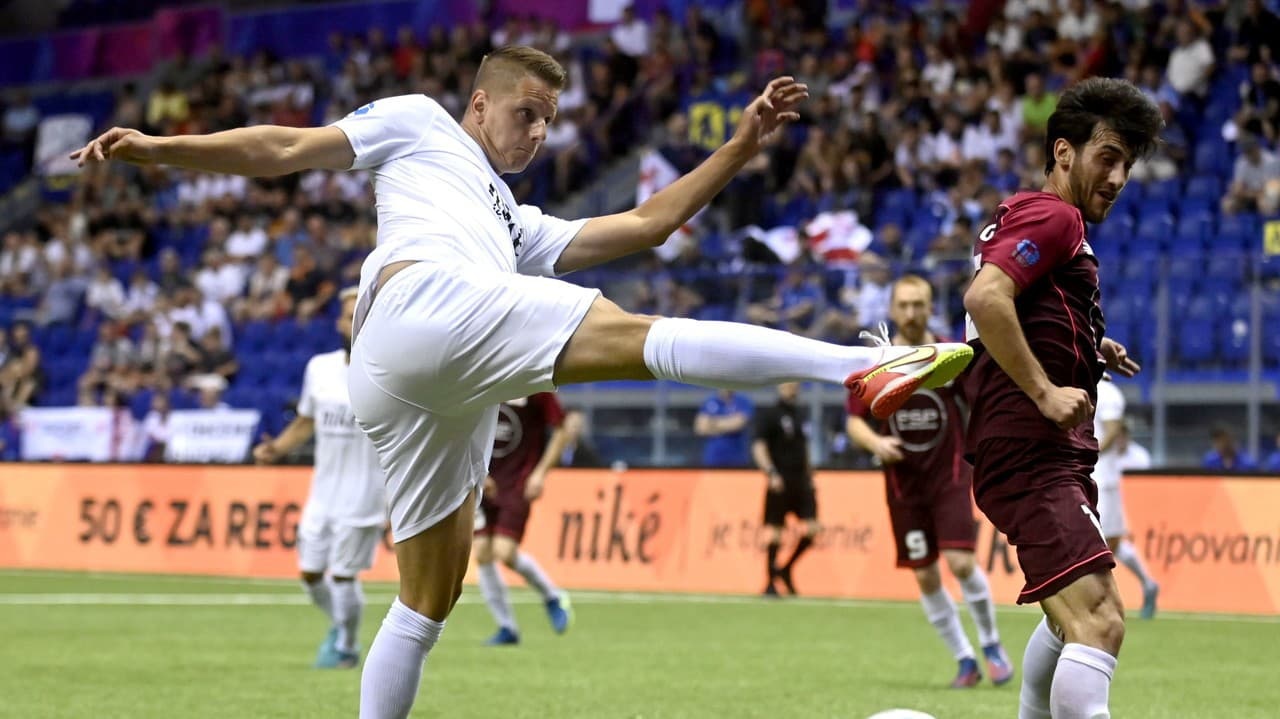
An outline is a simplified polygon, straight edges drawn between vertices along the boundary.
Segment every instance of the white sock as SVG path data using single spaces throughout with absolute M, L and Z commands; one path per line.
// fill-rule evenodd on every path
M 1018 719 L 1051 719 L 1051 691 L 1060 656 L 1063 650 L 1063 642 L 1049 629 L 1046 618 L 1039 623 L 1028 641 L 1023 659 L 1020 695 L 1020 706 Z
M 1116 559 L 1133 572 L 1142 582 L 1144 589 L 1148 589 L 1156 584 L 1148 572 L 1141 558 L 1134 545 L 1129 540 L 1122 540 L 1115 553 Z
M 975 657 L 974 651 L 962 627 L 957 609 L 951 597 L 943 587 L 933 593 L 921 595 L 921 603 L 927 618 L 957 660 Z
M 357 578 L 350 581 L 336 581 L 332 583 L 332 594 L 335 625 L 338 629 L 336 648 L 341 652 L 357 652 L 359 627 L 365 602 L 361 584 Z
M 977 628 L 980 645 L 985 648 L 999 641 L 999 633 L 996 625 L 995 606 L 991 598 L 988 580 L 983 570 L 975 566 L 971 574 L 966 578 L 959 580 L 962 590 L 962 594 Z
M 433 620 L 410 609 L 396 597 L 380 628 L 365 660 L 361 679 L 359 719 L 406 719 L 417 695 L 425 660 L 444 628 L 446 622 Z
M 332 597 L 329 583 L 326 578 L 322 578 L 314 583 L 303 581 L 302 585 L 304 589 L 309 595 L 312 601 L 325 615 L 331 622 L 335 622 Z
M 535 559 L 529 554 L 518 551 L 513 569 L 522 576 L 529 585 L 541 594 L 544 601 L 560 597 L 560 591 L 546 574 Z
M 1102 650 L 1076 643 L 1065 644 L 1060 657 L 1052 683 L 1051 702 L 1053 719 L 1111 719 L 1108 704 L 1109 688 L 1117 663 L 1116 658 Z
M 908 351 L 904 348 L 846 347 L 801 337 L 787 332 L 739 323 L 694 320 L 683 318 L 662 318 L 653 323 L 646 338 L 644 349 L 644 362 L 655 377 L 714 388 L 739 389 L 765 386 L 788 381 L 819 381 L 841 385 L 852 372 L 878 364 L 885 352 Z
M 497 624 L 501 627 L 506 627 L 514 631 L 518 629 L 512 606 L 509 599 L 507 587 L 500 573 L 496 561 L 477 565 L 477 571 L 481 593 L 490 612 Z

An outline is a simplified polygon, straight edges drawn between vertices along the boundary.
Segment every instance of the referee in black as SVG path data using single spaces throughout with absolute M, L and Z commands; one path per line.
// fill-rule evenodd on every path
M 758 411 L 752 453 L 756 466 L 768 476 L 768 484 L 764 506 L 764 523 L 768 533 L 767 557 L 768 581 L 763 595 L 778 596 L 775 582 L 781 581 L 788 594 L 796 595 L 791 571 L 799 558 L 813 543 L 818 531 L 816 498 L 803 423 L 796 402 L 799 392 L 799 383 L 790 382 L 777 385 L 778 399 L 777 405 Z M 805 531 L 787 562 L 779 568 L 777 561 L 785 519 L 788 512 L 805 523 Z

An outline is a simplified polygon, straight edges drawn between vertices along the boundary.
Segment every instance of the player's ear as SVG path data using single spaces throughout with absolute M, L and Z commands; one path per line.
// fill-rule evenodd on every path
M 470 101 L 471 110 L 475 117 L 478 124 L 483 124 L 484 115 L 488 107 L 488 99 L 486 91 L 482 89 L 478 89 L 473 92 Z
M 1064 170 L 1070 171 L 1075 155 L 1075 148 L 1065 138 L 1058 138 L 1055 142 L 1053 147 L 1055 163 L 1062 166 Z

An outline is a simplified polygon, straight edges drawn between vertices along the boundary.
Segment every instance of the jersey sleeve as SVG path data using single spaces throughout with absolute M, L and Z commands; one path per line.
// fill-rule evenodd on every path
M 379 99 L 360 108 L 332 124 L 346 134 L 355 154 L 352 170 L 370 169 L 410 154 L 419 149 L 430 136 L 434 123 L 446 113 L 439 104 L 425 95 L 417 94 Z
M 539 393 L 538 398 L 541 403 L 545 419 L 547 425 L 553 427 L 559 427 L 564 423 L 565 413 L 562 406 L 554 393 Z
M 315 412 L 315 402 L 314 391 L 315 381 L 313 376 L 314 374 L 315 359 L 314 358 L 308 362 L 305 369 L 302 386 L 296 409 L 297 415 L 306 418 L 314 418 Z
M 1100 421 L 1114 421 L 1123 419 L 1125 408 L 1125 402 L 1122 392 L 1110 382 L 1099 383 L 1095 411 L 1095 416 Z
M 980 264 L 994 264 L 1013 279 L 1019 290 L 1023 290 L 1050 273 L 1058 266 L 1070 260 L 1080 248 L 1084 238 L 1082 221 L 1075 209 L 1063 202 L 1051 199 L 1037 199 L 1015 203 L 1002 215 L 991 236 L 979 238 Z
M 586 219 L 570 221 L 544 214 L 539 208 L 529 205 L 519 205 L 518 210 L 526 235 L 517 259 L 517 270 L 520 274 L 540 276 L 555 276 L 554 266 L 565 249 L 586 223 Z
M 773 436 L 775 423 L 772 410 L 766 410 L 761 412 L 757 413 L 753 434 L 753 439 L 768 441 Z

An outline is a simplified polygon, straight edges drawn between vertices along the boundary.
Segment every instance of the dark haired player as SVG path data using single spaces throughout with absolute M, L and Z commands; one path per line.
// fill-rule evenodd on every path
M 1127 377 L 1140 370 L 1122 345 L 1105 338 L 1096 259 L 1086 238 L 1085 222 L 1102 222 L 1126 183 L 1133 163 L 1153 150 L 1163 125 L 1159 109 L 1131 83 L 1094 77 L 1064 91 L 1046 129 L 1046 181 L 1042 192 L 1021 192 L 1005 200 L 975 243 L 975 275 L 963 301 L 969 314 L 968 338 L 976 353 L 964 385 L 973 410 L 966 443 L 974 464 L 974 492 L 979 507 L 1017 550 L 1025 581 L 1018 603 L 1038 602 L 1047 616 L 1030 638 L 1024 657 L 1019 719 L 1107 719 L 1109 688 L 1124 635 L 1123 607 L 1112 573 L 1115 562 L 1101 531 L 1096 510 L 1097 488 L 1090 476 L 1099 453 L 1092 425 L 1096 387 L 1106 368 Z

